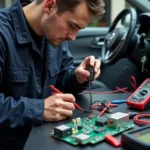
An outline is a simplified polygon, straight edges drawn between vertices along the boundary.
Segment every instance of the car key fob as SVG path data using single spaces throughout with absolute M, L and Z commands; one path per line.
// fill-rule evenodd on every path
M 89 65 L 88 68 L 89 73 L 90 71 L 90 77 L 89 75 L 88 81 L 90 81 L 90 82 L 94 80 L 94 75 L 95 75 L 94 71 L 94 67 Z

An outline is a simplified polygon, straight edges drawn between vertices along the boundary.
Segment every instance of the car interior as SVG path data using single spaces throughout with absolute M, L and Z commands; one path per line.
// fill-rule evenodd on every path
M 145 4 L 139 0 L 126 0 L 130 5 L 130 6 L 121 11 L 116 17 L 109 27 L 87 27 L 79 32 L 75 41 L 69 41 L 69 48 L 74 58 L 74 65 L 77 66 L 81 63 L 82 60 L 88 56 L 93 55 L 97 58 L 101 60 L 101 73 L 99 77 L 92 85 L 92 91 L 101 91 L 99 92 L 108 91 L 112 91 L 118 88 L 127 88 L 128 91 L 132 91 L 136 88 L 133 85 L 133 80 L 136 87 L 138 87 L 145 79 L 149 77 L 150 72 L 150 68 L 149 63 L 150 59 L 150 10 L 147 5 L 150 4 L 150 0 L 145 0 Z

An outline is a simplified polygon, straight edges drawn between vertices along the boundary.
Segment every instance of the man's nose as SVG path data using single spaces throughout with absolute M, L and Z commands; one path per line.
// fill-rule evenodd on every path
M 68 40 L 70 40 L 74 41 L 76 38 L 77 33 L 69 33 L 67 37 L 68 37 Z

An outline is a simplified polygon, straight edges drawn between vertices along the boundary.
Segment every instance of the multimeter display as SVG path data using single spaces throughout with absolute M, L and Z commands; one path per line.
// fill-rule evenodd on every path
M 150 88 L 150 81 L 148 81 L 145 85 L 146 88 Z
M 150 78 L 149 78 L 145 80 L 137 89 L 127 100 L 126 102 L 128 106 L 141 110 L 144 110 L 150 108 Z
M 138 129 L 132 130 L 128 132 L 123 133 L 122 135 L 122 139 L 121 139 L 124 146 L 125 147 L 131 150 L 150 150 L 150 126 L 145 126 L 147 127 L 142 127 Z

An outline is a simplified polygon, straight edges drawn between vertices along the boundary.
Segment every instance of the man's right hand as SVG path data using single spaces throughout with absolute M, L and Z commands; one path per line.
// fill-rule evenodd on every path
M 53 95 L 45 99 L 44 108 L 44 121 L 50 122 L 51 121 L 57 121 L 65 119 L 70 116 L 72 115 L 73 111 L 75 108 L 74 104 L 75 100 L 74 96 L 71 94 L 56 94 L 54 95 Z

